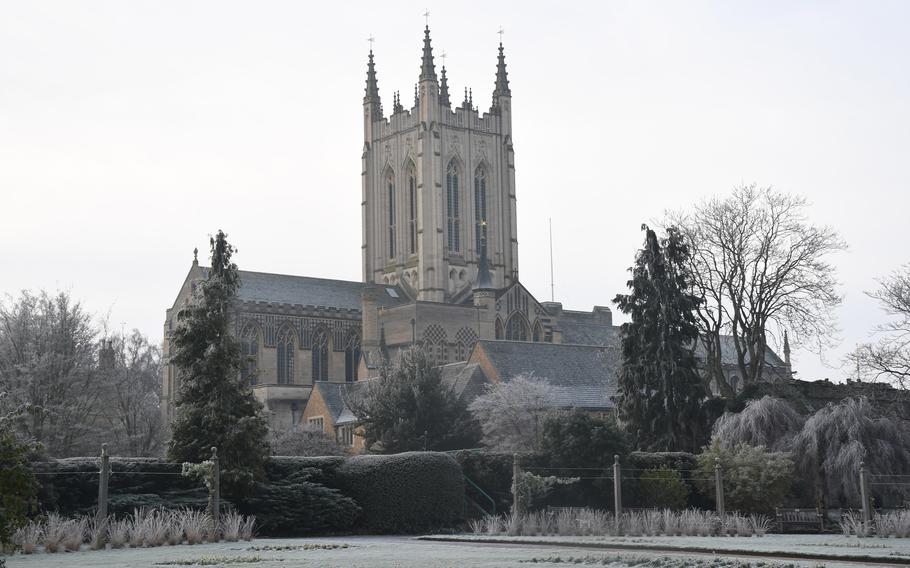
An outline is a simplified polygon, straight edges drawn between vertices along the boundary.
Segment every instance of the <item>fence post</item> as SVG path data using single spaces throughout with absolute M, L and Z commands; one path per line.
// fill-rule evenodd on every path
M 620 534 L 621 528 L 622 502 L 621 479 L 621 467 L 619 457 L 619 455 L 614 455 L 613 474 L 614 492 L 615 528 L 617 536 Z
M 520 484 L 521 474 L 520 459 L 518 453 L 513 453 L 513 472 L 512 493 L 513 499 L 512 514 L 517 515 L 521 514 L 521 507 Z
M 103 443 L 101 449 L 101 460 L 99 476 L 98 499 L 98 506 L 96 516 L 96 522 L 101 523 L 108 517 L 108 488 L 110 472 L 110 466 L 109 457 L 107 451 L 107 444 Z
M 212 486 L 211 490 L 212 508 L 212 516 L 215 534 L 217 535 L 220 530 L 220 471 L 219 460 L 216 447 L 212 447 Z
M 723 479 L 722 471 L 719 458 L 715 458 L 715 473 L 716 495 L 716 507 L 718 515 L 723 518 L 725 514 Z
M 860 490 L 861 494 L 862 506 L 863 525 L 866 532 L 870 531 L 872 517 L 870 507 L 869 497 L 867 483 L 867 477 L 864 462 L 860 462 L 859 473 Z

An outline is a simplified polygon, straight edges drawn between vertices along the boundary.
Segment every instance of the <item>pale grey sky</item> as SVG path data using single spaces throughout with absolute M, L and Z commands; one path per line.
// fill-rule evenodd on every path
M 905 228 L 910 196 L 910 2 L 364 2 L 88 1 L 28 2 L 2 0 L 0 14 L 0 293 L 42 288 L 68 290 L 94 312 L 161 339 L 163 318 L 190 264 L 194 246 L 207 251 L 207 235 L 223 228 L 239 249 L 237 262 L 243 269 L 360 280 L 360 192 L 361 114 L 368 36 L 374 35 L 380 90 L 386 110 L 396 89 L 407 104 L 418 76 L 424 12 L 428 7 L 435 53 L 447 52 L 448 77 L 456 100 L 467 84 L 481 108 L 487 107 L 493 86 L 498 28 L 502 25 L 513 97 L 521 279 L 541 300 L 549 297 L 547 218 L 553 217 L 557 300 L 576 310 L 607 304 L 624 286 L 644 222 L 745 181 L 808 196 L 814 222 L 835 226 L 852 248 L 835 258 L 846 298 L 839 312 L 842 344 L 827 355 L 834 366 L 886 316 L 862 293 L 875 287 L 875 279 L 910 261 Z M 842 378 L 846 370 L 825 368 L 816 355 L 799 350 L 795 365 L 802 378 Z

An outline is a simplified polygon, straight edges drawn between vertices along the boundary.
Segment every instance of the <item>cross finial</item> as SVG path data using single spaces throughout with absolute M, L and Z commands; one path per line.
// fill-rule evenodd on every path
M 430 14 L 430 11 L 427 9 L 423 15 L 425 18 L 425 24 L 428 29 L 428 22 Z
M 373 46 L 374 40 L 375 42 L 375 37 L 371 34 L 367 39 L 370 45 L 370 50 L 372 53 Z
M 500 26 L 497 32 L 500 37 L 500 45 L 502 42 L 502 37 L 504 33 L 504 29 Z
M 193 254 L 194 258 L 193 260 L 194 262 L 198 262 L 198 247 L 196 247 L 195 249 L 194 247 Z
M 440 55 L 441 60 L 442 58 L 443 63 L 443 67 L 445 67 L 445 62 L 447 55 L 447 54 L 444 50 Z

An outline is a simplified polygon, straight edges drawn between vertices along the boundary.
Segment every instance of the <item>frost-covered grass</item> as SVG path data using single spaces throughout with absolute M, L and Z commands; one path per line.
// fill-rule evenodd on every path
M 660 557 L 633 557 L 618 555 L 595 555 L 589 554 L 582 556 L 571 556 L 557 555 L 531 559 L 523 562 L 538 564 L 560 564 L 593 565 L 620 568 L 764 568 L 794 568 L 801 565 L 791 562 L 781 563 L 777 562 L 749 561 L 727 558 L 684 558 L 664 556 Z
M 42 550 L 47 553 L 80 551 L 87 542 L 89 549 L 98 550 L 107 548 L 118 549 L 128 546 L 134 548 L 182 544 L 180 543 L 197 544 L 204 542 L 216 542 L 223 537 L 226 541 L 251 540 L 254 533 L 255 518 L 244 516 L 233 512 L 222 514 L 220 526 L 216 528 L 210 515 L 204 512 L 186 509 L 180 510 L 136 509 L 129 517 L 121 519 L 110 517 L 100 520 L 87 517 L 68 519 L 51 512 L 45 520 L 35 520 L 16 531 L 12 540 L 23 554 L 33 554 Z

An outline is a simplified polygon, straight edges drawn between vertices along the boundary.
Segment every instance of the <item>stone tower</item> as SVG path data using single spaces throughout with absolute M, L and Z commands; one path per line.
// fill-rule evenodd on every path
M 367 283 L 400 284 L 413 298 L 424 301 L 459 303 L 469 301 L 478 276 L 482 246 L 486 246 L 492 288 L 503 288 L 518 280 L 518 266 L 514 156 L 512 142 L 511 98 L 502 43 L 499 48 L 491 109 L 481 114 L 474 105 L 472 93 L 466 89 L 465 100 L 456 109 L 451 106 L 445 66 L 437 77 L 431 44 L 429 27 L 425 28 L 419 79 L 415 86 L 413 107 L 405 109 L 399 92 L 394 93 L 391 116 L 383 114 L 372 49 L 369 54 L 364 104 L 364 141 L 362 165 L 363 277 Z

